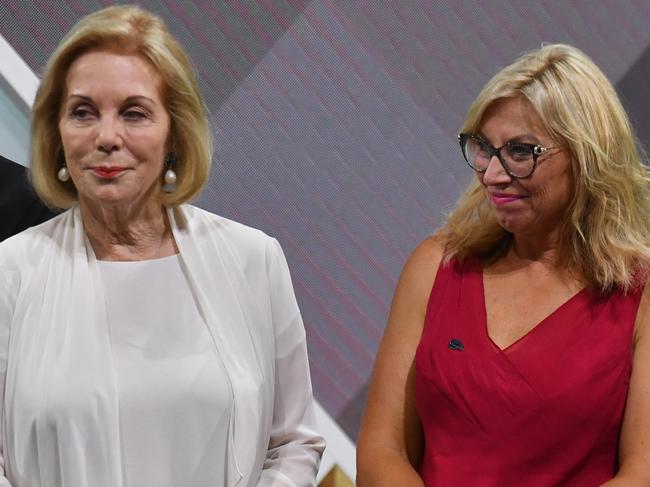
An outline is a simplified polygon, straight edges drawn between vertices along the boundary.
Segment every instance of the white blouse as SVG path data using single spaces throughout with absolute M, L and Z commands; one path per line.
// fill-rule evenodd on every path
M 187 281 L 182 272 L 178 256 L 135 262 L 97 262 L 102 283 L 117 391 L 123 483 L 124 487 L 154 486 L 161 487 L 219 487 L 224 485 L 227 460 L 225 447 L 228 429 L 228 413 L 231 406 L 232 391 L 229 386 L 223 364 L 214 349 L 205 322 L 201 317 Z
M 124 487 L 128 485 L 201 485 L 185 471 L 182 477 L 164 480 L 164 472 L 177 472 L 192 462 L 197 470 L 211 461 L 225 466 L 223 485 L 230 487 L 314 487 L 325 440 L 314 429 L 315 422 L 305 332 L 284 255 L 277 241 L 259 231 L 186 204 L 167 210 L 178 251 L 177 263 L 184 277 L 172 280 L 188 286 L 192 298 L 144 297 L 146 287 L 156 286 L 154 294 L 166 292 L 157 286 L 169 277 L 153 279 L 155 283 L 134 285 L 124 291 L 136 301 L 127 307 L 143 312 L 147 302 L 155 302 L 158 309 L 150 309 L 161 328 L 152 347 L 138 357 L 128 344 L 145 342 L 146 327 L 128 325 L 133 316 L 120 314 L 122 305 L 115 305 L 117 284 L 104 296 L 107 265 L 97 260 L 85 233 L 78 206 L 0 243 L 0 487 Z M 173 308 L 186 305 L 201 316 L 192 326 L 204 323 L 216 360 L 202 373 L 198 356 L 187 361 L 178 353 L 186 353 L 194 345 L 163 338 L 166 327 L 172 326 L 176 337 L 182 317 Z M 213 415 L 201 414 L 202 426 L 212 421 L 215 429 L 226 415 L 225 454 L 210 445 L 200 448 L 197 443 L 212 438 L 209 431 L 193 436 L 195 415 L 181 410 L 186 406 L 195 409 L 214 407 Z M 185 442 L 166 453 L 155 437 Z M 147 477 L 157 460 L 172 462 L 158 464 L 160 479 Z M 200 391 L 215 394 L 188 402 L 187 397 Z M 216 380 L 214 389 L 201 386 L 209 378 Z M 230 403 L 219 393 L 231 390 Z M 191 374 L 197 374 L 197 383 L 185 381 Z M 173 366 L 164 361 L 176 353 Z M 146 477 L 147 481 L 137 481 L 130 475 Z M 188 386 L 188 394 L 180 394 L 184 384 Z M 168 353 L 155 353 L 173 345 Z M 172 294 L 187 292 L 173 287 Z M 137 458 L 125 453 L 136 449 Z M 152 441 L 139 440 L 146 433 Z M 213 457 L 199 457 L 199 451 Z

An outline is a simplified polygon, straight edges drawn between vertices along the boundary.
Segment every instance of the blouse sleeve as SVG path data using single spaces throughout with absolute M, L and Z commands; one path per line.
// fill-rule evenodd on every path
M 4 399 L 6 376 L 8 351 L 10 327 L 13 313 L 13 307 L 15 292 L 15 281 L 14 276 L 0 265 L 0 425 L 4 425 Z M 5 475 L 5 467 L 3 437 L 4 426 L 0 430 L 0 487 L 12 487 Z
M 269 280 L 272 314 L 275 330 L 276 353 L 275 364 L 275 390 L 273 420 L 270 440 L 262 472 L 257 487 L 307 487 L 316 485 L 316 477 L 325 445 L 324 439 L 315 430 L 315 419 L 313 405 L 313 399 L 307 354 L 305 330 L 296 301 L 287 264 L 283 253 L 277 241 L 273 240 L 267 255 L 267 267 Z

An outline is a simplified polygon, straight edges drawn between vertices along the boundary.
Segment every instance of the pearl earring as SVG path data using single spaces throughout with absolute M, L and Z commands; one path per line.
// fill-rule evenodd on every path
M 167 170 L 165 172 L 163 180 L 164 180 L 163 191 L 167 193 L 171 193 L 175 191 L 176 188 L 177 176 L 172 168 L 176 163 L 176 158 L 173 153 L 169 153 L 165 158 L 165 162 L 167 166 Z
M 66 182 L 70 180 L 70 175 L 66 165 L 64 163 L 57 173 L 57 177 L 60 181 L 65 183 Z

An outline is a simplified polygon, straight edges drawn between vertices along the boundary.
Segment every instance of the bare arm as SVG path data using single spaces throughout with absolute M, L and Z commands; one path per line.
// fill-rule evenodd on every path
M 375 363 L 370 384 L 367 404 L 361 427 L 357 451 L 357 487 L 424 487 L 423 483 L 416 470 L 421 458 L 424 445 L 421 425 L 415 408 L 414 369 L 415 352 L 421 336 L 429 296 L 443 252 L 442 245 L 432 237 L 424 241 L 413 253 L 402 271 L 393 300 L 388 322 Z
M 614 479 L 606 483 L 601 487 L 643 487 L 650 486 L 650 286 L 646 286 L 637 315 L 633 361 L 633 368 L 625 410 L 619 450 L 620 470 Z

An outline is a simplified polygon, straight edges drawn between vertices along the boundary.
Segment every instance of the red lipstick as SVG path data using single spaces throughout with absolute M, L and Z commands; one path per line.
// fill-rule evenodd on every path
M 116 177 L 122 173 L 125 169 L 121 167 L 96 167 L 92 169 L 95 175 L 103 179 L 112 179 Z

